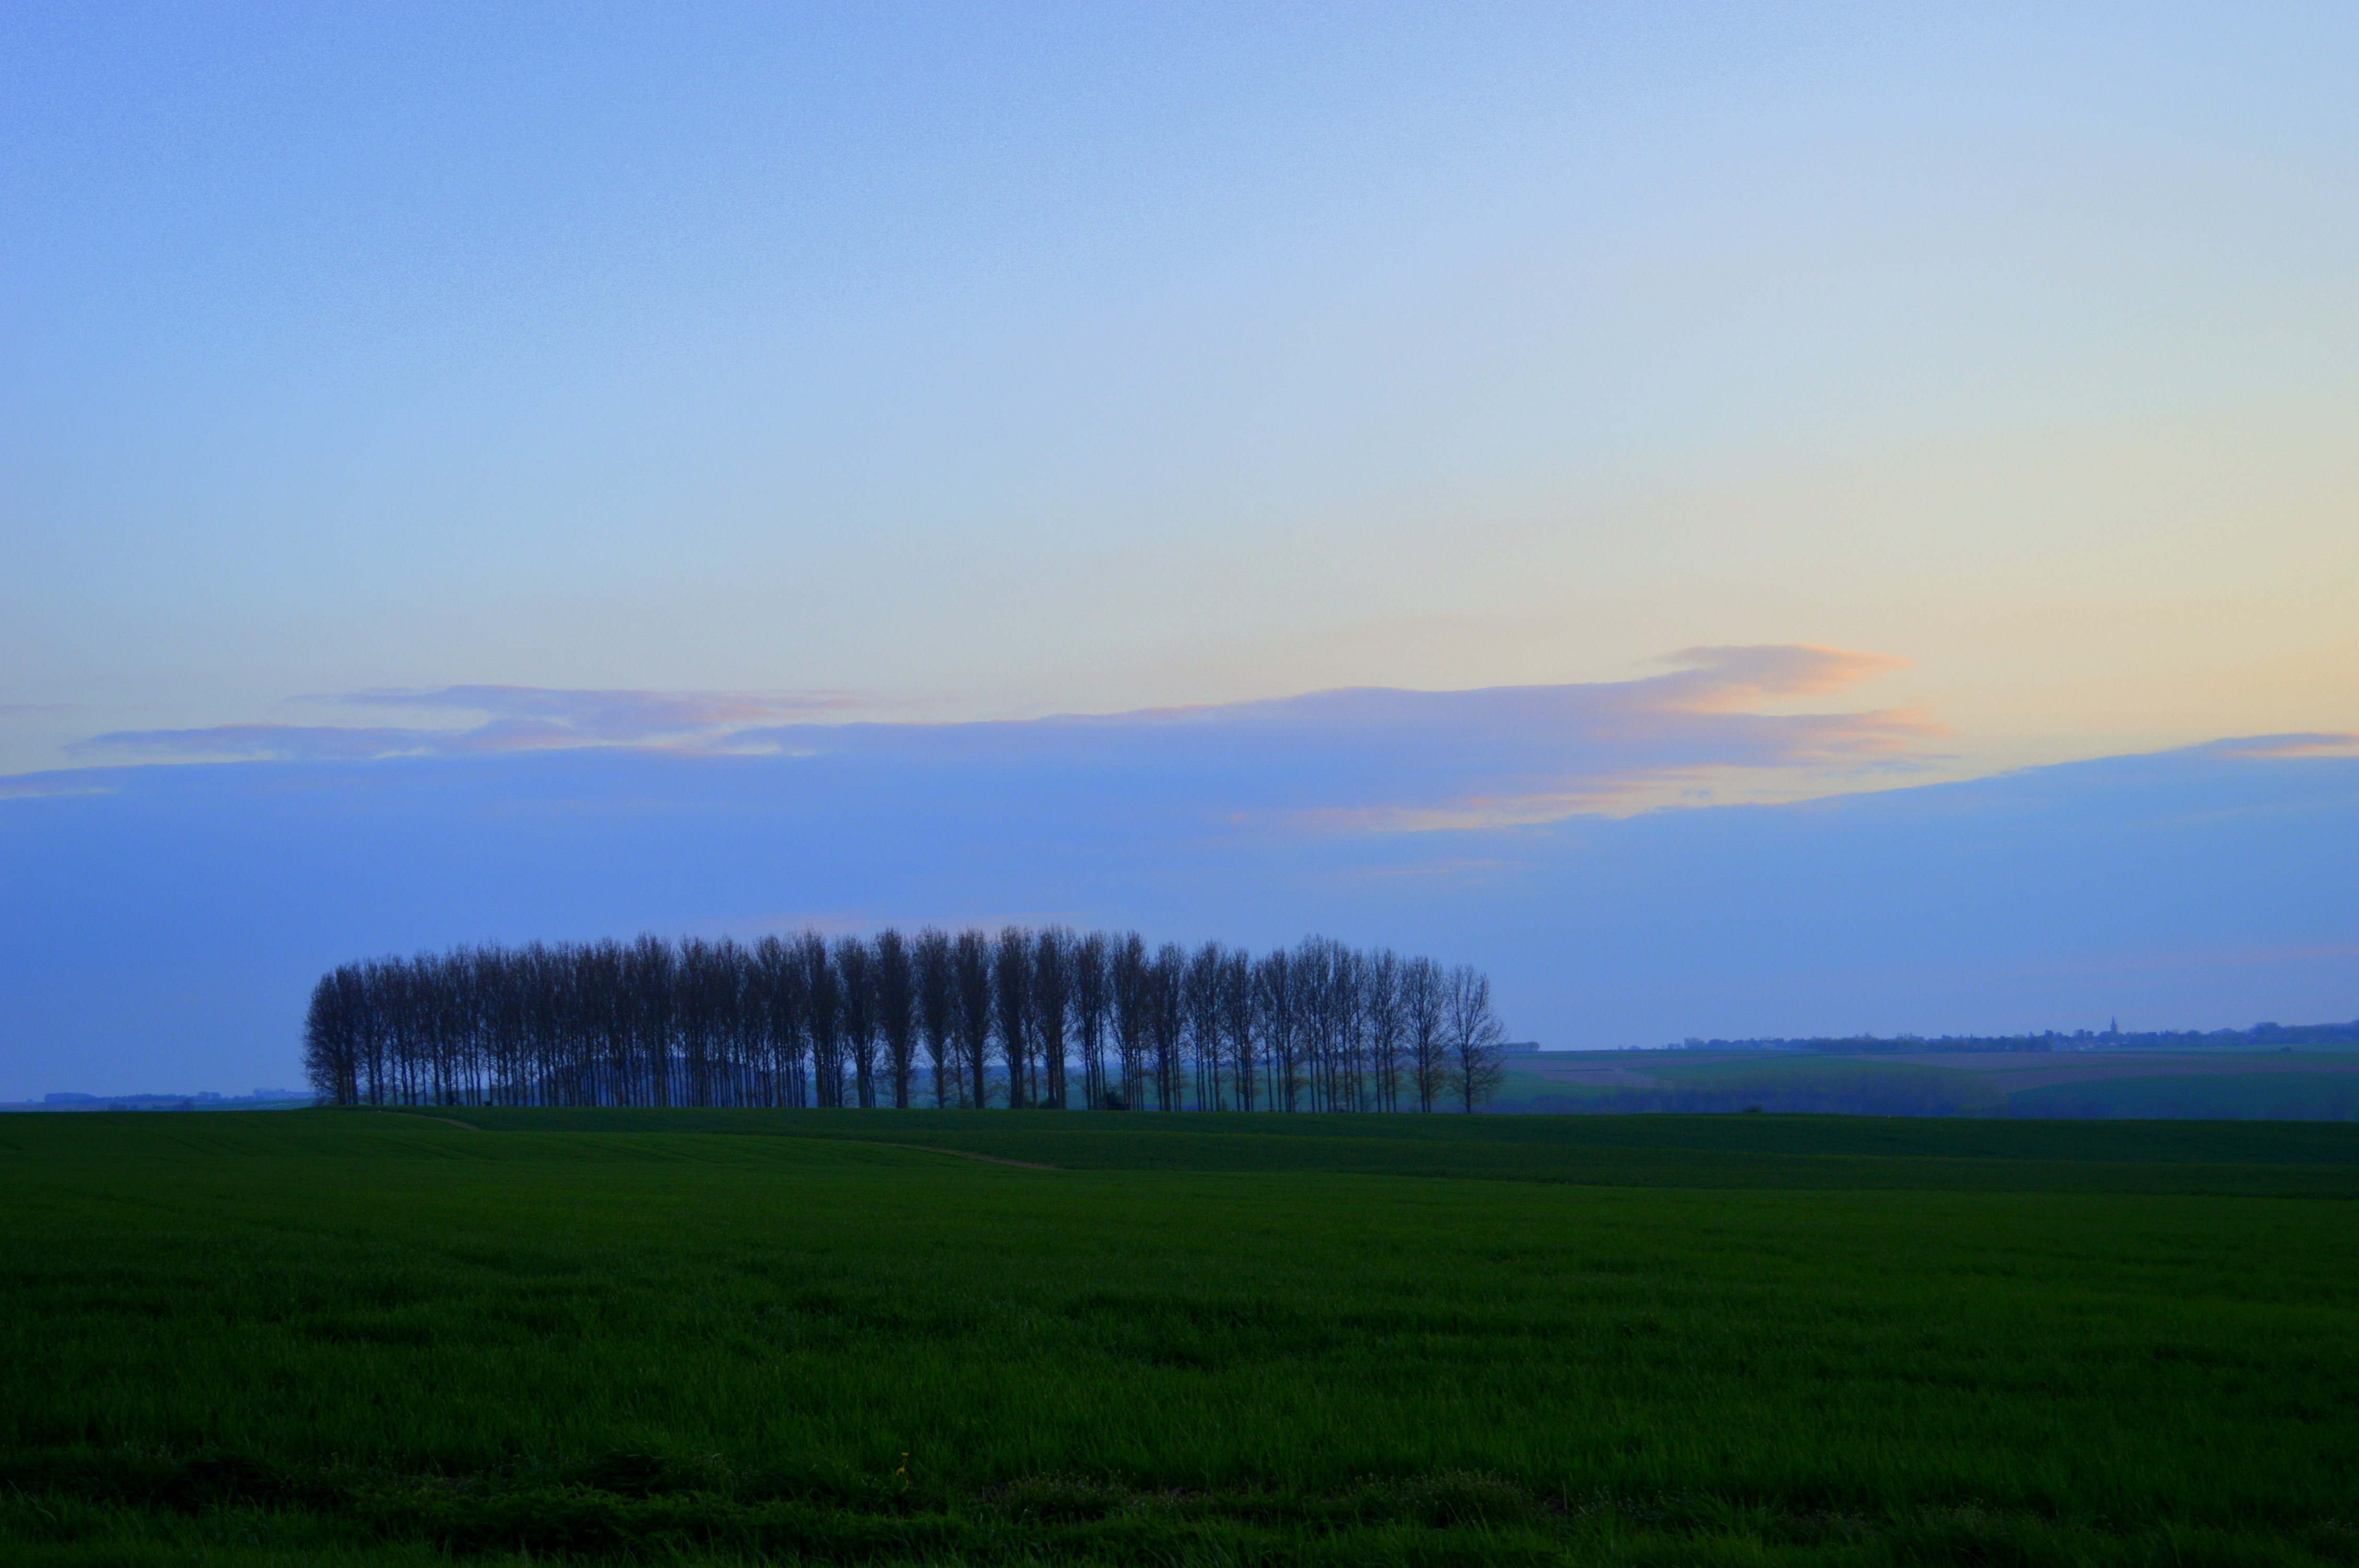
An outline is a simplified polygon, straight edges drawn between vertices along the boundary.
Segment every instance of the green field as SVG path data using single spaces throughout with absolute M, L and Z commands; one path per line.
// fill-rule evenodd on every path
M 1779 1051 L 1514 1052 L 1506 1058 L 1506 1075 L 1489 1109 L 1535 1113 L 1726 1112 L 1748 1108 L 1785 1113 L 2087 1119 L 2353 1119 L 2359 1117 L 2359 1057 L 2341 1048 L 2164 1050 L 2111 1049 L 2017 1053 L 1913 1049 L 1909 1042 L 1892 1042 L 1888 1052 Z
M 460 1109 L 471 1128 L 387 1113 L 2 1118 L 0 1559 L 14 1563 L 364 1563 L 600 1556 L 655 1562 L 1132 1563 L 2353 1563 L 2359 1547 L 2359 1127 L 2332 1123 L 1942 1120 L 1801 1117 L 1367 1118 Z

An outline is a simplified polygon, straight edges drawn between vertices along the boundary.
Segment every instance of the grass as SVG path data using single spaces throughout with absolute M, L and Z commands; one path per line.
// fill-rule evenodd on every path
M 2346 1074 L 2277 1072 L 2265 1074 L 2128 1076 L 2052 1085 L 2017 1092 L 2009 1098 L 2017 1114 L 2152 1118 L 2176 1116 L 2349 1119 L 2359 1111 L 2359 1078 Z
M 2151 1053 L 2133 1050 L 2055 1053 L 2028 1058 L 2041 1067 L 2090 1074 L 2072 1082 L 2002 1087 L 2026 1067 L 2024 1057 L 2009 1060 L 2010 1073 L 1993 1072 L 1995 1058 L 1980 1053 L 1928 1053 L 1908 1062 L 1820 1052 L 1616 1052 L 1510 1056 L 1495 1110 L 1591 1113 L 1764 1111 L 1899 1116 L 2169 1119 L 2252 1119 L 2349 1120 L 2359 1112 L 2359 1078 L 2345 1071 L 2355 1059 L 2347 1050 L 2285 1049 Z M 1569 1068 L 1612 1069 L 1619 1076 L 1608 1082 L 1558 1076 Z M 2190 1054 L 2203 1058 L 2204 1073 L 2171 1072 Z
M 563 1554 L 668 1561 L 1740 1562 L 2359 1562 L 2359 1129 L 2330 1125 L 1869 1121 L 1838 1118 L 1299 1119 L 462 1110 L 473 1131 L 413 1117 L 329 1112 L 265 1118 L 23 1117 L 1 1119 L 0 1550 L 21 1563 L 397 1563 Z M 927 1151 L 937 1148 L 1052 1165 L 1041 1172 Z
M 2359 1126 L 2328 1123 L 2072 1123 L 1841 1116 L 1447 1117 L 1029 1114 L 915 1111 L 877 1120 L 836 1113 L 687 1110 L 467 1109 L 449 1113 L 487 1131 L 687 1131 L 776 1137 L 880 1139 L 1078 1170 L 1310 1173 L 1463 1177 L 1588 1184 L 1694 1187 L 2242 1193 L 2359 1196 Z

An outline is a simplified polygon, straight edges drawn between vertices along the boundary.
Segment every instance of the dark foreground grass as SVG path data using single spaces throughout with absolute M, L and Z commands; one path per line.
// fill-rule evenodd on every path
M 398 1563 L 576 1554 L 684 1562 L 2359 1562 L 2359 1232 L 2352 1129 L 2197 1128 L 1996 1126 L 1981 1144 L 1948 1130 L 1767 1118 L 1663 1119 L 1635 1143 L 1500 1134 L 1480 1117 L 1356 1130 L 1345 1122 L 1012 1126 L 1012 1118 L 454 1111 L 493 1131 L 387 1115 L 14 1118 L 0 1121 L 0 1561 L 69 1563 Z M 888 1145 L 954 1146 L 1066 1168 L 1044 1173 Z
M 446 1112 L 486 1131 L 663 1131 L 899 1141 L 1076 1170 L 1340 1173 L 1675 1187 L 2296 1195 L 2359 1197 L 2359 1124 L 2098 1121 L 2082 1123 L 1865 1117 L 1846 1115 L 1450 1116 L 1085 1115 L 914 1111 L 876 1118 L 813 1111 L 465 1108 Z

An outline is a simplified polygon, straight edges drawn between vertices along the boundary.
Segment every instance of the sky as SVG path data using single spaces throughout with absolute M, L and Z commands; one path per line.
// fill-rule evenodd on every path
M 2337 5 L 68 5 L 27 0 L 0 21 L 0 1094 L 285 1081 L 307 977 L 342 957 L 485 939 L 1034 916 L 1267 943 L 1319 928 L 1488 966 L 1515 1033 L 1561 1044 L 1657 1044 L 1691 1034 L 2233 1023 L 2359 1015 L 2359 923 L 2326 891 L 2357 843 L 2359 503 L 2359 15 Z M 1831 913 L 1811 944 L 1760 909 L 1788 892 Z

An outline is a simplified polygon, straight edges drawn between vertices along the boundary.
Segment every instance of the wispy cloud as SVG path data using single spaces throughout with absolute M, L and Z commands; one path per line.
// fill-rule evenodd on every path
M 60 782 L 52 778 L 35 776 L 0 780 L 0 800 L 45 799 L 111 795 L 118 792 L 114 785 L 92 783 Z
M 1887 656 L 1805 646 L 1689 649 L 1669 660 L 1681 668 L 1633 681 L 1434 693 L 1364 687 L 1222 708 L 1149 711 L 1101 721 L 1190 735 L 1200 759 L 1231 755 L 1239 766 L 1320 783 L 1315 798 L 1277 803 L 1298 824 L 1347 830 L 1489 827 L 1550 820 L 1579 813 L 1624 811 L 1667 803 L 1700 782 L 1783 773 L 1790 795 L 1795 774 L 1849 774 L 1917 767 L 1943 729 L 1920 713 L 1889 709 L 1780 715 L 1742 711 L 1748 705 L 1834 693 L 1904 663 Z
M 424 755 L 479 755 L 594 746 L 690 750 L 725 749 L 740 730 L 843 709 L 855 702 L 848 694 L 827 692 L 774 693 L 560 689 L 499 686 L 462 686 L 426 689 L 380 689 L 311 699 L 357 707 L 478 716 L 476 724 L 445 727 L 234 724 L 183 730 L 109 732 L 70 745 L 72 754 L 162 759 L 349 760 Z
M 1745 812 L 1669 811 L 1500 831 L 1319 834 L 1290 828 L 1287 811 L 1323 801 L 1462 800 L 1509 751 L 1432 745 L 1422 758 L 1368 768 L 1358 719 L 1318 747 L 1302 741 L 1278 710 L 1044 725 L 846 725 L 808 753 L 712 755 L 608 745 L 486 756 L 97 769 L 0 781 L 0 989 L 11 1042 L 70 1041 L 77 1061 L 162 1038 L 179 1054 L 284 1040 L 318 971 L 353 955 L 632 933 L 1059 921 L 1266 946 L 1314 930 L 1484 965 L 1517 1035 L 1560 1044 L 1654 1044 L 1690 1035 L 2004 1032 L 2139 1017 L 2188 1026 L 2350 1017 L 2359 858 L 2359 758 L 2252 761 L 2198 747 Z M 1787 754 L 1829 737 L 1728 728 L 1738 755 Z M 1630 744 L 1634 720 L 1586 777 L 1659 752 Z M 1591 694 L 1601 712 L 1643 709 L 1654 698 L 1624 687 Z
M 419 690 L 382 689 L 340 696 L 332 700 L 357 706 L 475 712 L 489 716 L 485 724 L 465 734 L 484 737 L 477 750 L 538 749 L 544 744 L 658 744 L 838 711 L 864 704 L 854 694 L 835 691 L 740 692 L 552 688 L 477 685 Z
M 1660 662 L 1674 666 L 1676 672 L 1646 683 L 1661 705 L 1707 712 L 1725 712 L 1761 702 L 1833 694 L 1850 688 L 1872 677 L 1906 667 L 1908 661 L 1897 656 L 1808 644 L 1696 646 L 1681 650 Z
M 464 712 L 479 719 L 466 727 L 237 725 L 100 735 L 75 747 L 83 755 L 132 758 L 343 761 L 410 756 L 468 757 L 593 748 L 700 754 L 766 752 L 788 762 L 824 759 L 919 787 L 976 792 L 1093 793 L 1207 821 L 1281 821 L 1298 827 L 1353 831 L 1501 825 L 1654 805 L 1705 782 L 1743 774 L 1849 773 L 1913 765 L 1940 729 L 1921 715 L 1897 711 L 1763 713 L 1752 708 L 1840 692 L 1901 662 L 1881 654 L 1793 645 L 1690 649 L 1673 657 L 1671 671 L 1630 681 L 1448 691 L 1353 687 L 1255 702 L 990 722 L 847 722 L 827 717 L 864 704 L 847 694 L 590 691 L 493 687 L 362 692 L 326 699 L 364 708 Z
M 2310 757 L 2348 757 L 2359 755 L 2359 732 L 2319 732 L 2286 734 L 2223 740 L 2202 749 L 2224 757 L 2267 759 Z
M 430 732 L 412 730 L 249 723 L 215 726 L 200 729 L 110 732 L 69 744 L 65 750 L 77 756 L 116 756 L 187 761 L 218 759 L 297 761 L 355 760 L 422 753 L 430 750 Z

